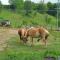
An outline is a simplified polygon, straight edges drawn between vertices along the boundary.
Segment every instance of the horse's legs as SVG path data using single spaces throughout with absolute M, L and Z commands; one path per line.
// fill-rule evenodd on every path
M 42 39 L 44 43 L 45 47 L 46 45 L 46 40 L 44 35 L 42 38 Z
M 20 43 L 22 43 L 22 39 L 20 35 Z
M 20 33 L 20 43 L 24 43 L 24 42 L 22 38 Z
M 43 40 L 45 44 L 46 47 L 48 45 L 46 43 L 48 36 L 47 34 L 46 37 L 45 35 Z
M 45 44 L 46 47 L 46 40 L 44 38 L 43 41 Z
M 31 37 L 31 46 L 33 46 L 33 37 Z

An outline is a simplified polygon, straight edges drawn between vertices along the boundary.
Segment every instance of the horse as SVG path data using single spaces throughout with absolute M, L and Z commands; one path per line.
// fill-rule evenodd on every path
M 21 41 L 23 41 L 23 43 L 26 43 L 27 39 L 25 36 L 25 35 L 27 31 L 27 29 L 25 28 L 21 28 L 18 30 L 18 34 L 19 36 Z
M 40 39 L 44 41 L 42 42 L 44 42 L 46 46 L 46 41 L 49 35 L 49 34 L 48 30 L 42 27 L 32 27 L 28 29 L 25 35 L 26 40 L 29 36 L 31 40 L 32 45 L 31 43 L 32 46 L 33 44 L 33 38 L 39 37 L 40 38 L 36 41 L 40 41 Z

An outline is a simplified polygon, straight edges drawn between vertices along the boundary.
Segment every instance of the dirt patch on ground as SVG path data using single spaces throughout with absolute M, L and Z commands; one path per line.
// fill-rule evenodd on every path
M 4 50 L 4 49 L 7 45 L 7 40 L 14 36 L 15 35 L 17 35 L 17 31 L 18 29 L 5 28 L 0 28 L 0 51 Z

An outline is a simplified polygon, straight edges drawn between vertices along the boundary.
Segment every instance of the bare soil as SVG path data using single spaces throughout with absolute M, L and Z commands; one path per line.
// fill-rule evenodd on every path
M 6 28 L 0 28 L 0 51 L 4 50 L 4 49 L 7 45 L 7 40 L 14 36 L 15 35 L 17 35 L 17 31 L 18 29 Z

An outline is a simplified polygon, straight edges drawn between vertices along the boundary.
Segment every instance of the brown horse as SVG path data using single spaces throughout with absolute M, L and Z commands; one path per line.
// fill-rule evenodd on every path
M 27 40 L 27 38 L 25 36 L 25 35 L 27 31 L 27 29 L 26 28 L 22 28 L 18 30 L 18 32 L 21 42 L 22 40 L 25 44 Z
M 31 38 L 32 46 L 33 44 L 33 38 L 37 37 L 41 38 L 41 41 L 42 39 L 46 46 L 46 41 L 49 35 L 49 33 L 45 28 L 41 27 L 32 27 L 28 29 L 25 35 L 26 40 L 29 36 Z M 38 41 L 40 40 L 39 38 Z

